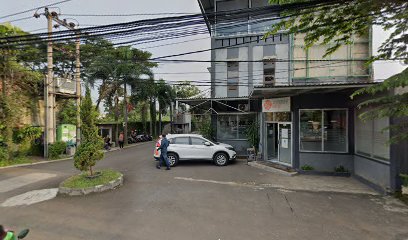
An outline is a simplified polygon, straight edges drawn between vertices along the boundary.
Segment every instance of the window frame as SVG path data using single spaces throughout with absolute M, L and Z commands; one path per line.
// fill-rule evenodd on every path
M 349 109 L 347 108 L 312 108 L 310 109 L 299 109 L 298 113 L 299 113 L 298 119 L 299 127 L 298 129 L 299 133 L 298 141 L 299 147 L 298 149 L 300 153 L 338 153 L 345 154 L 349 153 Z M 344 151 L 325 151 L 324 148 L 324 136 L 325 132 L 324 125 L 324 111 L 332 111 L 335 110 L 346 111 L 346 138 L 345 136 L 346 141 L 346 150 Z M 306 150 L 302 150 L 301 147 L 301 117 L 301 111 L 321 111 L 321 121 L 322 130 L 321 151 Z

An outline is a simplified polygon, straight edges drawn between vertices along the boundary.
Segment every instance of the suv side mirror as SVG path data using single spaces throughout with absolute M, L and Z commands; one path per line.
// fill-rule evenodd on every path
M 204 142 L 204 145 L 207 146 L 211 146 L 211 143 L 209 142 Z

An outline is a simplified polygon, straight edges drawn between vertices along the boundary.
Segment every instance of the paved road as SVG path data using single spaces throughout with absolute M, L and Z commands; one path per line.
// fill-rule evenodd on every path
M 358 194 L 321 193 L 258 187 L 263 183 L 268 183 L 270 173 L 250 167 L 239 161 L 226 167 L 217 167 L 205 162 L 193 162 L 183 163 L 169 171 L 155 169 L 151 156 L 152 144 L 148 143 L 121 151 L 111 152 L 98 164 L 98 168 L 112 168 L 125 173 L 125 186 L 113 191 L 81 197 L 61 197 L 28 206 L 8 207 L 0 207 L 0 221 L 14 228 L 30 227 L 31 231 L 29 239 L 152 239 L 202 240 L 234 239 L 380 239 L 408 239 L 408 209 L 395 207 L 391 198 Z M 70 161 L 33 166 L 0 170 L 0 204 L 12 197 L 32 190 L 56 188 L 61 181 L 76 172 Z M 18 188 L 8 187 L 5 183 L 14 183 Z

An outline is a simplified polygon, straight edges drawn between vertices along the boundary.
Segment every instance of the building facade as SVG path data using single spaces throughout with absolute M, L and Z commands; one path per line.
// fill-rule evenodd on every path
M 318 172 L 326 173 L 345 170 L 383 191 L 394 191 L 399 189 L 400 185 L 398 174 L 401 170 L 408 171 L 408 167 L 402 156 L 407 156 L 406 143 L 390 146 L 386 144 L 392 133 L 381 130 L 398 120 L 392 119 L 380 119 L 363 123 L 358 117 L 360 111 L 357 106 L 362 99 L 353 100 L 349 97 L 355 90 L 375 84 L 371 67 L 365 64 L 371 53 L 371 32 L 363 36 L 355 36 L 352 44 L 342 46 L 330 56 L 324 56 L 330 45 L 317 44 L 309 48 L 305 47 L 303 34 L 288 34 L 283 32 L 264 38 L 264 34 L 278 20 L 279 14 L 273 6 L 269 6 L 267 0 L 198 0 L 201 9 L 211 35 L 211 66 L 212 94 L 211 99 L 199 99 L 186 101 L 193 106 L 209 104 L 218 141 L 231 143 L 242 155 L 249 146 L 244 131 L 253 120 L 259 122 L 260 132 L 259 156 L 261 160 L 301 171 L 308 167 Z

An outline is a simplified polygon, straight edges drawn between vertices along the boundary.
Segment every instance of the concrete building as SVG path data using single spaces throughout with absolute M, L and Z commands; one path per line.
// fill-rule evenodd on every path
M 381 130 L 398 120 L 394 119 L 380 119 L 363 123 L 358 117 L 359 111 L 356 106 L 363 99 L 351 100 L 350 96 L 355 90 L 375 84 L 371 67 L 364 64 L 371 55 L 371 33 L 354 38 L 353 44 L 343 46 L 333 54 L 325 58 L 323 56 L 330 45 L 317 44 L 306 50 L 304 44 L 304 34 L 293 35 L 282 32 L 264 39 L 264 34 L 277 19 L 279 12 L 274 12 L 274 7 L 268 5 L 268 0 L 198 0 L 202 12 L 210 33 L 212 47 L 211 62 L 212 96 L 206 99 L 191 99 L 183 101 L 191 106 L 209 109 L 218 141 L 229 143 L 237 149 L 239 154 L 245 154 L 246 148 L 250 147 L 246 139 L 245 130 L 252 120 L 260 123 L 260 137 L 259 152 L 260 160 L 300 171 L 307 166 L 311 167 L 317 172 L 332 173 L 337 168 L 343 168 L 358 178 L 385 192 L 391 192 L 400 189 L 399 171 L 408 172 L 407 160 L 408 150 L 406 143 L 390 146 L 386 144 L 392 133 Z

